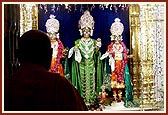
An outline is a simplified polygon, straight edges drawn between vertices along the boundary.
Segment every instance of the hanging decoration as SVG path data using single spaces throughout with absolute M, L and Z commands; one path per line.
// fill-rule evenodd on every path
M 51 8 L 51 10 L 54 14 L 55 12 L 55 7 L 56 9 L 55 4 L 53 4 Z M 57 10 L 59 10 L 59 7 L 57 7 Z
M 69 13 L 73 11 L 74 13 L 77 9 L 77 5 L 80 9 L 80 13 L 81 11 L 82 13 L 86 10 L 91 11 L 93 11 L 93 9 L 98 8 L 102 10 L 108 9 L 112 11 L 115 11 L 117 13 L 118 10 L 120 9 L 124 11 L 124 10 L 128 10 L 129 5 L 127 4 L 98 4 L 100 5 L 92 4 L 70 4 L 64 3 L 66 4 L 51 4 L 53 5 L 49 4 L 39 4 L 39 10 L 44 10 L 45 13 L 52 11 L 55 12 L 56 9 L 57 11 L 61 9 L 63 7 L 64 7 L 63 9 L 67 10 L 68 14 Z
M 77 10 L 76 3 L 74 6 L 74 12 L 78 11 Z
M 110 8 L 110 10 L 112 10 L 112 6 L 113 7 L 111 3 Z
M 63 4 L 65 5 L 65 9 L 68 9 L 68 4 Z M 61 5 L 62 5 L 62 4 L 61 3 Z
M 47 13 L 48 12 L 47 7 L 46 3 L 45 5 L 44 3 L 44 12 Z
M 90 9 L 91 12 L 95 7 L 95 4 L 93 4 Z
M 82 12 L 84 12 L 83 5 L 81 3 L 80 12 L 84 13 Z

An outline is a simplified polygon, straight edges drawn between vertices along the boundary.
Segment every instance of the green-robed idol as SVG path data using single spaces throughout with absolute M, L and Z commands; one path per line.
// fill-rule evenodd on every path
M 90 105 L 95 99 L 101 88 L 102 82 L 102 71 L 101 67 L 102 63 L 100 60 L 101 54 L 99 50 L 99 49 L 101 46 L 101 39 L 99 38 L 96 40 L 89 37 L 92 36 L 94 27 L 94 21 L 92 16 L 91 16 L 89 11 L 85 11 L 83 15 L 81 17 L 79 21 L 80 30 L 79 28 L 79 30 L 82 37 L 79 39 L 75 41 L 75 46 L 70 49 L 69 51 L 68 58 L 72 58 L 71 76 L 72 82 L 72 83 L 79 92 L 84 99 L 85 103 L 88 105 Z

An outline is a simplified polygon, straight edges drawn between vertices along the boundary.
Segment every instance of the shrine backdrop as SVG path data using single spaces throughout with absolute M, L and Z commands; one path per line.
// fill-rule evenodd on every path
M 65 47 L 69 47 L 70 48 L 74 46 L 74 41 L 77 39 L 81 38 L 78 26 L 78 22 L 81 16 L 85 10 L 89 10 L 94 19 L 95 22 L 93 34 L 92 38 L 94 39 L 101 38 L 102 42 L 102 46 L 100 50 L 103 54 L 106 51 L 107 47 L 110 43 L 111 42 L 110 37 L 111 36 L 110 29 L 111 25 L 114 21 L 115 18 L 120 18 L 124 26 L 123 39 L 128 49 L 129 47 L 130 40 L 129 17 L 129 13 L 127 5 L 123 4 L 112 4 L 105 6 L 107 5 L 97 4 L 76 4 L 78 5 L 71 4 L 67 5 L 69 6 L 57 4 L 50 4 L 46 5 L 42 4 L 38 4 L 38 29 L 42 30 L 42 31 L 46 32 L 46 29 L 45 24 L 50 14 L 54 14 L 56 19 L 59 20 L 60 26 L 59 35 L 60 33 L 60 39 L 63 43 Z
M 4 57 L 2 57 L 4 68 L 4 77 L 7 77 L 12 74 L 15 69 L 17 69 L 20 64 L 16 54 L 18 47 L 18 41 L 19 37 L 25 32 L 31 29 L 40 29 L 46 32 L 44 24 L 50 13 L 54 13 L 57 17 L 61 24 L 60 31 L 60 38 L 66 47 L 72 47 L 75 39 L 80 38 L 78 27 L 78 21 L 83 12 L 87 9 L 90 11 L 95 21 L 95 28 L 93 38 L 101 37 L 102 41 L 102 46 L 101 50 L 106 51 L 107 46 L 110 42 L 110 35 L 111 35 L 109 30 L 112 22 L 113 22 L 115 17 L 119 17 L 124 25 L 125 29 L 123 35 L 124 41 L 129 49 L 130 53 L 134 55 L 133 59 L 130 60 L 130 73 L 132 77 L 132 81 L 134 86 L 133 91 L 134 99 L 138 99 L 141 105 L 140 107 L 143 112 L 144 108 L 148 107 L 161 110 L 165 110 L 166 84 L 166 64 L 165 66 L 166 60 L 166 30 L 166 3 L 159 3 L 129 4 L 129 8 L 124 4 L 117 5 L 117 4 L 92 4 L 86 5 L 82 4 L 74 5 L 65 4 L 55 5 L 54 4 L 50 5 L 33 3 L 31 4 L 9 4 L 5 3 L 4 7 L 3 14 L 4 29 L 2 39 L 2 47 L 4 43 Z M 130 41 L 130 48 L 129 45 L 129 39 Z M 128 27 L 129 23 L 131 25 Z

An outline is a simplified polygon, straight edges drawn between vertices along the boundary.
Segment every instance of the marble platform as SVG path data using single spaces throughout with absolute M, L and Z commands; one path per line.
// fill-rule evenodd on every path
M 124 106 L 124 102 L 119 102 L 115 103 L 112 103 L 111 106 L 104 106 L 106 107 L 102 110 L 105 112 L 113 112 L 117 111 L 120 112 L 118 111 L 122 112 L 126 111 L 124 112 L 129 112 L 134 111 L 132 112 L 138 111 L 136 112 L 141 111 L 156 111 L 158 110 L 148 107 L 150 108 L 141 108 L 139 107 L 127 108 Z

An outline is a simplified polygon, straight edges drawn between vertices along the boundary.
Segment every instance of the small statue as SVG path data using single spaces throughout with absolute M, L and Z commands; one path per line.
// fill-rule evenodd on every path
M 99 93 L 100 99 L 100 103 L 103 103 L 106 99 L 106 95 L 107 97 L 108 93 L 106 93 L 105 89 L 105 85 L 102 85 L 101 87 L 102 91 L 100 92 Z

